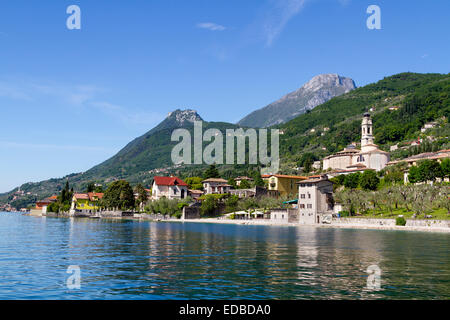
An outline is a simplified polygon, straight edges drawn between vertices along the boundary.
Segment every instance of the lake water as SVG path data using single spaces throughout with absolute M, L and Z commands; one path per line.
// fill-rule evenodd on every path
M 25 216 L 20 214 L 0 213 L 0 299 L 383 299 L 450 299 L 450 234 L 432 233 L 300 227 L 251 226 L 187 223 L 157 223 L 126 220 L 100 220 L 45 218 Z M 381 270 L 381 288 L 375 291 L 367 288 L 367 267 L 377 264 Z M 67 268 L 74 265 L 81 268 L 81 288 L 70 290 L 66 284 L 68 277 Z

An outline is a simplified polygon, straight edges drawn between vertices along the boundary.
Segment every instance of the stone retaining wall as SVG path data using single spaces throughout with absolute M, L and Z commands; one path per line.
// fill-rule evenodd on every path
M 396 226 L 396 219 L 386 219 L 364 218 L 335 218 L 332 220 L 332 224 L 341 225 L 369 225 L 392 226 Z M 450 228 L 450 220 L 437 220 L 407 219 L 406 226 L 417 227 L 429 227 L 446 228 Z

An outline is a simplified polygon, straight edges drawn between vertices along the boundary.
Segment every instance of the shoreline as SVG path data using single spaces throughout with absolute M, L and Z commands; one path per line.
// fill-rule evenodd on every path
M 123 219 L 139 221 L 162 222 L 189 223 L 200 223 L 223 224 L 248 225 L 262 226 L 301 227 L 329 228 L 346 229 L 375 230 L 402 231 L 431 232 L 434 233 L 450 233 L 450 227 L 412 226 L 405 226 L 387 225 L 356 223 L 343 223 L 319 224 L 309 224 L 287 223 L 259 220 L 238 220 L 214 218 L 184 219 L 155 220 L 145 216 L 145 213 L 133 216 L 125 217 L 101 217 L 97 218 L 89 217 L 75 217 L 73 218 L 90 219 Z M 46 215 L 23 214 L 23 215 L 37 217 L 47 217 Z M 70 218 L 69 216 L 63 215 L 65 216 L 48 215 L 48 217 L 52 217 Z
M 280 223 L 267 221 L 247 220 L 235 220 L 227 219 L 207 218 L 202 219 L 176 220 L 170 220 L 166 222 L 180 222 L 203 223 L 231 224 L 242 225 L 253 225 L 274 226 L 297 227 L 305 227 L 328 228 L 351 229 L 374 230 L 408 231 L 426 232 L 445 233 L 450 233 L 450 228 L 438 227 L 407 226 L 392 226 L 382 225 L 360 224 L 357 223 L 353 224 L 341 224 L 337 223 L 327 224 L 308 224 L 286 223 Z

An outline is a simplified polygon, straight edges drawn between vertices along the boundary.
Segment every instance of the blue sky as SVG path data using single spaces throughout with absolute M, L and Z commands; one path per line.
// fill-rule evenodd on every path
M 448 16 L 450 5 L 448 0 L 419 1 L 309 0 L 193 0 L 97 1 L 3 0 L 0 6 L 0 192 L 7 191 L 23 183 L 84 171 L 112 156 L 131 140 L 151 129 L 171 111 L 178 108 L 194 108 L 206 120 L 235 122 L 253 110 L 264 106 L 297 88 L 317 74 L 334 73 L 353 78 L 359 87 L 387 76 L 404 71 L 449 73 L 450 23 Z M 66 25 L 66 8 L 73 3 L 81 7 L 81 30 L 67 30 Z M 372 4 L 380 5 L 382 30 L 370 30 L 366 28 L 367 7 Z

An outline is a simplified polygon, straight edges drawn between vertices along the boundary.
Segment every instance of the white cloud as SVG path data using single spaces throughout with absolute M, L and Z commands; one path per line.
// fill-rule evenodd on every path
M 197 26 L 199 28 L 206 29 L 212 31 L 222 31 L 226 30 L 226 27 L 223 26 L 215 23 L 209 22 L 206 22 L 202 23 L 198 23 Z
M 289 21 L 301 11 L 304 5 L 307 0 L 280 0 L 276 1 L 272 0 L 263 23 L 263 31 L 265 39 L 266 46 L 270 47 L 283 30 Z

